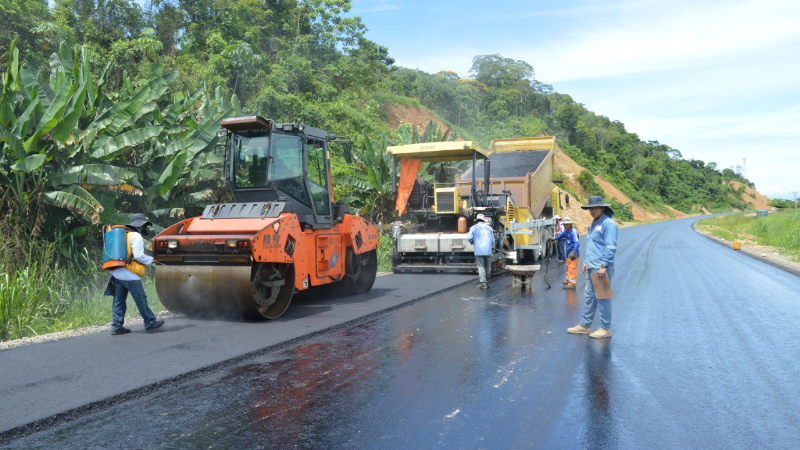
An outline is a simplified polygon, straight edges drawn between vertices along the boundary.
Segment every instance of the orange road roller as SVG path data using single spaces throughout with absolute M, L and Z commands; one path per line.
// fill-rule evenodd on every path
M 344 144 L 345 152 L 349 155 L 349 140 L 300 123 L 277 123 L 259 116 L 224 118 L 218 136 L 225 141 L 225 177 L 232 191 L 234 203 L 208 205 L 201 216 L 186 219 L 169 227 L 153 239 L 153 251 L 156 262 L 156 287 L 160 300 L 169 311 L 194 316 L 225 316 L 274 319 L 280 317 L 287 309 L 295 292 L 333 284 L 352 293 L 367 293 L 376 279 L 379 236 L 377 228 L 361 217 L 352 214 L 344 203 L 333 201 L 328 146 L 337 139 Z

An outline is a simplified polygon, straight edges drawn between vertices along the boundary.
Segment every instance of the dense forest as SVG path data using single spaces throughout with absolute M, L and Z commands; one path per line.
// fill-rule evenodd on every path
M 49 220 L 73 225 L 49 225 L 67 233 L 113 217 L 115 213 L 141 209 L 166 219 L 182 216 L 194 207 L 222 198 L 225 190 L 214 181 L 213 124 L 227 113 L 256 113 L 279 120 L 300 121 L 354 137 L 360 160 L 350 167 L 338 156 L 334 167 L 339 181 L 372 167 L 386 144 L 420 137 L 422 133 L 388 130 L 380 106 L 389 101 L 421 106 L 443 119 L 456 135 L 486 145 L 493 138 L 555 134 L 562 148 L 581 165 L 617 184 L 631 199 L 656 210 L 666 203 L 686 213 L 704 207 L 717 210 L 743 207 L 740 193 L 725 182 L 734 179 L 750 184 L 731 169 L 718 170 L 715 164 L 683 159 L 679 150 L 655 141 L 643 141 L 621 123 L 598 114 L 537 80 L 532 65 L 498 55 L 477 55 L 467 76 L 444 70 L 434 74 L 395 66 L 388 49 L 366 38 L 363 21 L 349 14 L 351 5 L 345 0 L 275 1 L 153 0 L 143 4 L 126 0 L 7 0 L 0 7 L 0 68 L 4 73 L 0 126 L 2 130 L 0 177 L 4 217 L 34 235 Z M 369 206 L 364 188 L 379 190 L 382 184 L 366 173 L 356 192 L 348 192 L 349 182 L 337 187 L 337 193 Z M 385 211 L 362 208 L 365 215 L 385 215 Z

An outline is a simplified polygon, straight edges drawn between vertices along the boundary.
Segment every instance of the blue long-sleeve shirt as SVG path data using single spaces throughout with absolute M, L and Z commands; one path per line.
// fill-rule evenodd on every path
M 477 256 L 491 256 L 494 243 L 494 234 L 492 228 L 484 222 L 478 222 L 470 228 L 468 236 L 468 242 L 474 246 L 474 254 Z
M 586 256 L 584 262 L 588 269 L 599 269 L 603 266 L 613 271 L 614 263 L 614 259 L 617 247 L 618 226 L 612 218 L 614 213 L 609 216 L 606 211 L 600 218 L 593 221 L 589 228 L 586 239 L 587 243 Z
M 579 249 L 579 235 L 578 231 L 574 227 L 570 230 L 565 230 L 558 234 L 555 238 L 557 240 L 561 239 L 565 239 L 566 249 L 566 257 L 569 257 L 573 251 L 576 253 L 576 256 L 580 256 Z

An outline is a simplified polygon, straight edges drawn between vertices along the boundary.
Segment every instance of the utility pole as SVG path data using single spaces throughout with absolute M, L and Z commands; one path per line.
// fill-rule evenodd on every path
M 798 193 L 800 193 L 800 191 L 794 191 L 793 193 L 794 197 L 795 209 L 799 208 L 798 207 Z

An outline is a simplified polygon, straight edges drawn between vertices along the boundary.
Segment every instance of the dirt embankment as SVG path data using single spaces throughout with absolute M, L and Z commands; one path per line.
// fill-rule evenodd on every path
M 754 209 L 770 209 L 773 207 L 769 205 L 770 199 L 759 192 L 755 189 L 745 185 L 740 182 L 731 180 L 729 183 L 735 189 L 739 189 L 744 186 L 744 192 L 742 196 L 743 200 Z
M 556 148 L 554 171 L 562 173 L 565 178 L 564 185 L 577 194 L 579 198 L 570 197 L 570 206 L 564 208 L 563 214 L 579 224 L 580 229 L 585 229 L 591 222 L 591 215 L 580 207 L 588 200 L 588 196 L 578 180 L 578 175 L 584 168 L 558 148 Z M 607 195 L 606 201 L 613 199 L 626 204 L 630 205 L 635 221 L 652 221 L 688 217 L 688 215 L 668 206 L 666 207 L 673 215 L 650 211 L 633 201 L 614 185 L 601 177 L 595 176 L 595 180 Z M 635 223 L 622 223 L 618 220 L 621 226 L 632 225 Z
M 445 129 L 451 131 L 449 127 L 440 120 L 434 115 L 424 109 L 405 105 L 398 103 L 390 102 L 382 105 L 381 110 L 385 115 L 385 120 L 392 129 L 396 129 L 401 125 L 407 123 L 416 126 L 420 133 L 424 132 L 428 124 L 431 120 L 436 124 Z

